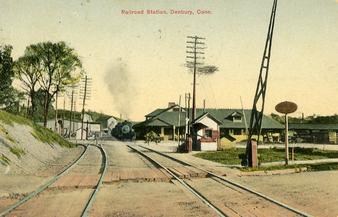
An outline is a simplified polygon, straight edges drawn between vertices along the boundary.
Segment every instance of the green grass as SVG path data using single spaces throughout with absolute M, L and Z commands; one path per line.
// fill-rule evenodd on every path
M 76 146 L 76 145 L 73 144 L 68 142 L 64 139 L 58 135 L 56 134 L 51 130 L 38 125 L 33 125 L 34 132 L 30 132 L 36 139 L 42 142 L 50 144 L 54 144 L 56 143 L 63 147 L 72 148 Z
M 9 165 L 11 161 L 9 158 L 2 154 L 1 158 L 0 159 L 1 162 L 7 165 Z
M 245 153 L 245 148 L 234 148 L 221 151 L 209 152 L 204 152 L 195 154 L 194 156 L 204 159 L 220 163 L 227 165 L 240 165 L 241 161 L 237 155 Z M 296 147 L 294 150 L 294 160 L 311 160 L 333 158 L 338 158 L 338 151 L 325 150 L 306 148 L 300 148 Z M 259 171 L 274 170 L 290 168 L 295 168 L 306 167 L 310 170 L 324 170 L 325 168 L 329 170 L 332 169 L 338 169 L 338 164 L 334 163 L 332 164 L 323 164 L 295 165 L 281 166 L 259 167 L 257 169 L 247 168 L 242 171 Z M 266 163 L 271 162 L 284 161 L 285 152 L 285 148 L 273 148 L 271 149 L 258 149 L 258 155 L 259 163 Z M 290 157 L 291 155 L 291 148 L 290 150 Z
M 12 141 L 10 142 L 15 143 L 15 140 L 9 135 L 7 130 L 5 129 L 3 125 L 0 124 L 0 130 L 5 134 L 5 138 L 9 141 Z
M 13 122 L 17 123 L 21 125 L 32 125 L 31 121 L 28 120 L 16 115 L 0 110 L 0 120 L 4 123 L 10 126 L 13 126 Z
M 316 171 L 333 170 L 338 170 L 338 163 L 323 163 L 321 164 L 313 164 L 307 165 L 308 170 L 312 171 Z
M 294 160 L 314 160 L 319 159 L 334 158 L 338 158 L 338 151 L 328 150 L 323 150 L 312 148 L 307 148 L 295 147 L 294 150 Z M 258 149 L 258 154 L 260 155 L 259 159 L 261 163 L 270 162 L 280 161 L 284 161 L 285 159 L 285 149 L 283 148 L 274 148 L 270 149 Z M 292 150 L 293 149 L 289 148 L 290 159 L 291 158 L 291 154 Z
M 241 154 L 245 153 L 245 149 L 238 149 L 234 148 L 232 149 L 226 149 L 222 151 L 207 152 L 203 152 L 195 154 L 193 155 L 195 156 L 204 159 L 219 163 L 225 164 L 228 165 L 239 165 L 241 161 L 241 159 L 239 159 L 238 155 Z
M 30 121 L 19 116 L 8 113 L 4 111 L 0 110 L 0 120 L 5 124 L 10 126 L 14 126 L 13 123 L 16 123 L 22 125 L 27 125 L 32 127 L 34 129 L 30 133 L 38 140 L 44 143 L 51 144 L 60 144 L 60 146 L 70 148 L 77 146 L 71 143 L 70 143 L 52 131 L 48 129 L 33 123 Z M 6 133 L 8 133 L 5 128 L 1 125 L 0 130 Z M 14 139 L 9 137 L 10 138 L 5 138 L 14 143 Z
M 4 126 L 0 124 L 0 129 L 3 133 L 7 134 L 8 133 L 4 127 Z
M 303 168 L 307 168 L 307 171 L 323 171 L 338 170 L 338 163 L 317 163 L 315 164 L 304 164 L 290 165 L 266 166 L 261 166 L 256 168 L 244 167 L 240 169 L 242 172 L 246 172 L 265 171 L 282 170 L 285 169 L 295 169 L 295 171 L 300 171 L 302 167 Z
M 22 156 L 20 155 L 26 155 L 26 152 L 22 149 L 20 147 L 14 146 L 12 147 L 10 147 L 9 150 L 19 158 Z

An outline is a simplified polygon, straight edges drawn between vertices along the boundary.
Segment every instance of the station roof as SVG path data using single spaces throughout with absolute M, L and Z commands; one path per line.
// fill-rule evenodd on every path
M 200 117 L 207 113 L 215 120 L 218 120 L 220 128 L 239 129 L 245 129 L 245 119 L 249 127 L 250 122 L 251 110 L 247 110 L 237 109 L 196 109 L 196 117 Z M 135 127 L 155 126 L 154 125 L 156 119 L 156 126 L 162 127 L 185 126 L 187 112 L 182 109 L 180 110 L 177 105 L 169 108 L 163 109 L 157 109 L 150 113 L 145 116 L 147 120 L 135 125 Z M 262 124 L 262 129 L 284 129 L 283 125 L 263 115 Z M 189 112 L 191 118 L 192 112 L 191 108 Z M 238 121 L 234 121 L 236 117 Z M 240 119 L 237 118 L 241 117 Z

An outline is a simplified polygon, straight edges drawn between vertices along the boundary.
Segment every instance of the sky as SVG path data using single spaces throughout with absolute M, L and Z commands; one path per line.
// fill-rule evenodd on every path
M 64 41 L 79 55 L 87 76 L 92 79 L 90 98 L 84 108 L 135 121 L 143 121 L 145 115 L 158 108 L 166 108 L 169 102 L 178 103 L 181 96 L 181 105 L 185 106 L 185 93 L 192 93 L 193 75 L 186 66 L 187 57 L 188 36 L 204 37 L 204 65 L 213 65 L 218 67 L 218 71 L 211 75 L 197 75 L 196 103 L 198 108 L 202 108 L 204 99 L 207 108 L 242 108 L 241 98 L 245 109 L 251 109 L 255 92 L 266 39 L 273 0 L 94 0 L 73 0 L 69 1 L 51 0 L 0 0 L 0 45 L 13 45 L 13 59 L 23 56 L 26 46 L 47 41 L 55 42 Z M 298 109 L 292 116 L 329 115 L 338 114 L 338 2 L 334 0 L 279 0 L 277 6 L 264 114 L 277 113 L 274 106 L 283 101 L 290 101 L 298 104 Z M 66 109 L 70 109 L 70 100 L 66 95 L 58 99 L 65 102 Z M 193 15 L 185 14 L 171 14 L 171 10 L 180 11 L 192 11 Z M 147 10 L 167 11 L 167 14 L 147 14 Z M 126 14 L 122 11 L 141 11 L 145 14 Z M 77 99 L 76 110 L 81 111 L 81 100 Z M 198 14 L 199 10 L 211 13 Z

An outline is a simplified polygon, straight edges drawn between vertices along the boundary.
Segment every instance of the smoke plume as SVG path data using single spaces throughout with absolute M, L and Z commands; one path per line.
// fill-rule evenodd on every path
M 132 102 L 135 97 L 135 90 L 133 90 L 131 81 L 130 80 L 130 73 L 127 66 L 126 62 L 119 57 L 107 71 L 105 75 L 105 81 L 108 85 L 109 90 L 114 99 L 112 104 L 122 117 L 124 119 L 129 119 L 132 112 L 133 107 Z

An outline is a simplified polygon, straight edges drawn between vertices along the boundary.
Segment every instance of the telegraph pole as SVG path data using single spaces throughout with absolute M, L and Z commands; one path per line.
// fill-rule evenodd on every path
M 84 86 L 82 88 L 84 89 L 80 89 L 80 94 L 83 93 L 83 105 L 82 114 L 81 131 L 81 141 L 83 138 L 83 133 L 84 117 L 84 111 L 86 110 L 84 110 L 86 98 L 88 101 L 90 96 L 90 91 L 88 87 L 91 83 L 91 78 L 87 78 L 87 77 L 86 75 L 84 79 L 81 80 L 84 82 Z
M 179 97 L 179 104 L 178 119 L 178 145 L 180 145 L 180 128 L 181 124 L 180 126 L 181 119 L 180 117 L 181 109 L 181 94 Z
M 75 118 L 76 104 L 76 100 L 74 100 L 74 106 L 73 119 L 73 130 L 75 134 Z
M 195 36 L 188 36 L 186 37 L 192 41 L 187 41 L 187 43 L 190 43 L 194 45 L 190 46 L 187 46 L 188 49 L 190 49 L 185 52 L 189 54 L 192 56 L 187 56 L 187 58 L 191 58 L 194 60 L 192 61 L 187 61 L 188 65 L 189 68 L 193 68 L 193 105 L 192 114 L 192 121 L 194 121 L 196 117 L 196 79 L 197 65 L 202 64 L 202 63 L 196 61 L 199 59 L 204 59 L 204 57 L 201 57 L 197 55 L 202 55 L 205 53 L 198 51 L 204 49 L 204 47 L 198 47 L 198 45 L 204 45 L 204 42 L 200 42 L 199 40 L 203 40 L 206 38 L 203 38 Z
M 190 93 L 186 93 L 185 96 L 185 103 L 186 121 L 185 139 L 186 148 L 186 152 L 188 153 L 192 151 L 191 141 L 190 136 Z
M 54 132 L 57 133 L 57 124 L 58 122 L 57 123 L 58 119 L 57 121 L 58 111 L 57 105 L 58 99 L 58 92 L 56 92 L 55 101 L 55 121 Z
M 62 128 L 61 135 L 64 135 L 64 125 L 65 111 L 65 95 L 64 98 L 64 102 L 63 109 L 64 113 L 62 119 L 62 125 L 63 127 Z
M 71 137 L 71 131 L 72 119 L 73 105 L 74 91 L 75 90 L 72 90 L 71 103 L 71 109 L 70 116 L 69 131 L 69 140 Z
M 187 143 L 188 140 L 188 128 L 189 118 L 189 114 L 187 108 L 187 98 L 188 94 L 186 92 L 185 95 L 185 124 L 186 122 L 185 127 L 185 136 L 184 138 Z
M 27 114 L 26 119 L 30 118 L 29 117 L 29 111 L 30 105 L 30 101 L 28 98 L 27 108 L 27 112 L 26 116 Z

